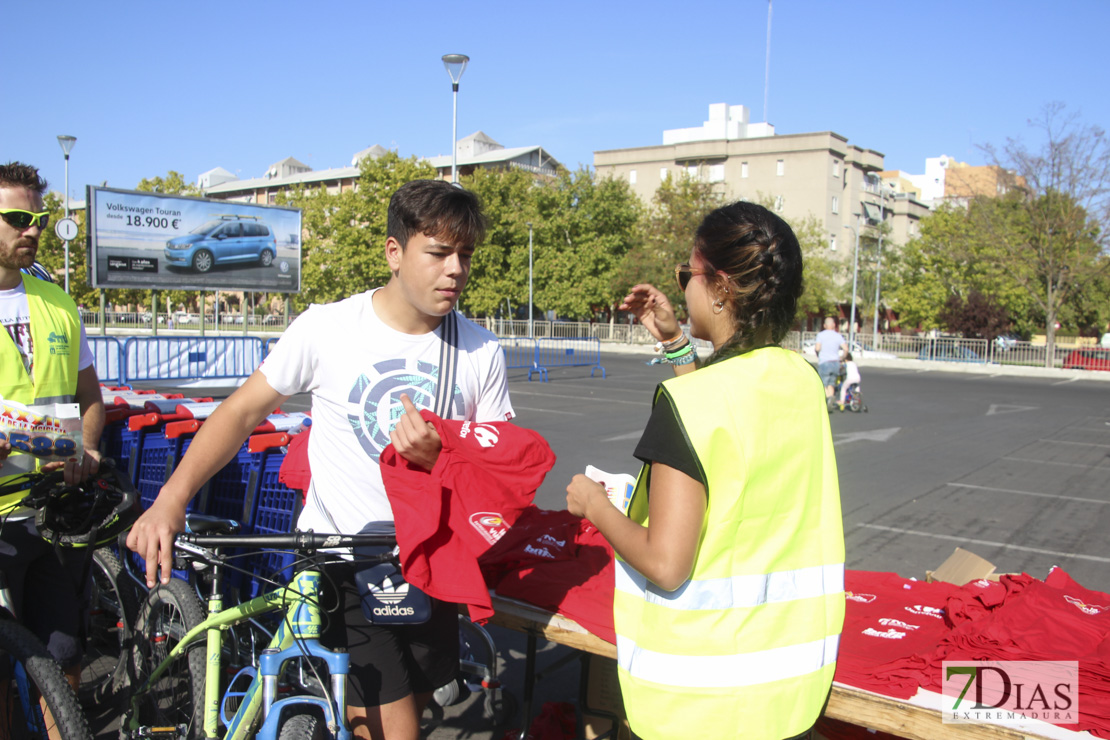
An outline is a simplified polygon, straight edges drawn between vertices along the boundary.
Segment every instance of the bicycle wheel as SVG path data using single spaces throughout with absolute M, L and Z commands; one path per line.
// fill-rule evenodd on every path
M 857 389 L 852 394 L 850 402 L 850 407 L 853 412 L 859 412 L 862 407 L 862 395 L 861 391 Z
M 179 579 L 170 579 L 169 583 L 151 589 L 140 610 L 134 635 L 133 666 L 135 673 L 133 689 L 140 689 L 154 670 L 166 660 L 172 650 L 186 633 L 205 620 L 204 608 L 190 585 Z M 203 639 L 197 641 L 173 662 L 141 696 L 139 704 L 139 723 L 147 725 L 183 727 L 189 739 L 203 735 L 203 712 L 206 675 L 206 644 Z
M 94 552 L 91 570 L 92 584 L 89 602 L 88 637 L 82 668 L 81 681 L 78 696 L 83 706 L 88 707 L 114 703 L 127 679 L 128 655 L 131 635 L 139 609 L 137 594 L 126 582 L 121 563 L 109 550 L 102 549 Z
M 330 736 L 323 718 L 314 713 L 305 713 L 291 716 L 283 719 L 278 732 L 278 740 L 327 740 Z
M 38 639 L 26 628 L 12 620 L 0 620 L 0 735 L 14 740 L 47 740 L 49 730 L 64 740 L 92 740 L 92 735 L 78 700 L 58 665 Z M 45 717 L 39 702 L 40 696 L 49 711 Z

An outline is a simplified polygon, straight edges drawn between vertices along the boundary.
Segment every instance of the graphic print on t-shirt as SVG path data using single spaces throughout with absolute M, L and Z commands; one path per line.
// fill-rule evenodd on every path
M 389 433 L 405 411 L 399 396 L 406 393 L 419 409 L 430 409 L 434 407 L 439 374 L 437 365 L 420 360 L 392 359 L 377 363 L 372 367 L 379 374 L 373 379 L 364 374 L 357 379 L 348 396 L 351 407 L 348 412 L 348 420 L 362 448 L 373 461 L 377 462 L 382 451 L 390 442 Z M 452 402 L 454 416 L 461 416 L 465 413 L 461 388 L 455 385 Z

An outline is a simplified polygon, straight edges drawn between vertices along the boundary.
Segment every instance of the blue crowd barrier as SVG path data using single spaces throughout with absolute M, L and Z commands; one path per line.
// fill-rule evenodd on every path
M 264 350 L 264 354 L 268 355 L 276 345 L 279 340 L 276 338 L 270 338 L 266 340 Z
M 123 349 L 123 381 L 184 380 L 246 378 L 257 368 L 264 356 L 264 346 L 261 337 L 133 337 L 126 340 Z
M 548 370 L 552 368 L 567 367 L 591 367 L 590 374 L 592 378 L 596 370 L 600 369 L 605 379 L 605 369 L 601 364 L 601 350 L 600 339 L 593 337 L 581 337 L 579 338 L 539 338 L 535 340 L 535 351 L 534 368 L 529 374 L 529 380 L 533 372 L 538 372 L 545 383 L 548 378 Z
M 102 337 L 87 337 L 90 349 L 93 355 L 95 368 L 100 382 L 114 382 L 123 383 L 122 367 L 122 346 L 116 337 Z

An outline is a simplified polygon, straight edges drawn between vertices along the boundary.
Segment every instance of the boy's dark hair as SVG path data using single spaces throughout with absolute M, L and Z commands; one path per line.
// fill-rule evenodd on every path
M 421 234 L 436 238 L 453 246 L 475 246 L 484 238 L 486 223 L 478 197 L 473 193 L 441 180 L 415 180 L 404 184 L 393 194 L 388 209 L 387 236 L 395 238 L 403 248 L 414 234 Z
M 0 187 L 10 188 L 15 187 L 23 187 L 36 192 L 41 196 L 45 193 L 48 185 L 46 180 L 39 175 L 37 168 L 18 162 L 13 161 L 0 166 Z
M 845 356 L 845 361 L 852 361 L 853 359 L 851 352 L 847 352 Z

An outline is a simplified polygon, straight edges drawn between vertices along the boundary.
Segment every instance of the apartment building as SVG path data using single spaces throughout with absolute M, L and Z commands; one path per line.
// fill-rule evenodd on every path
M 727 199 L 769 199 L 778 213 L 789 220 L 800 221 L 812 215 L 824 223 L 830 250 L 845 262 L 852 258 L 853 230 L 884 220 L 892 226 L 892 240 L 901 245 L 918 233 L 917 223 L 929 210 L 910 193 L 895 193 L 884 187 L 874 174 L 883 171 L 883 153 L 851 144 L 846 137 L 830 131 L 781 135 L 768 123 L 752 123 L 746 105 L 710 104 L 708 120 L 698 127 L 664 131 L 662 145 L 593 152 L 597 175 L 624 179 L 647 204 L 667 177 L 687 176 L 716 184 Z
M 293 187 L 308 188 L 325 187 L 331 195 L 355 188 L 359 176 L 361 161 L 367 157 L 376 159 L 388 152 L 383 146 L 375 145 L 355 153 L 349 166 L 316 171 L 291 156 L 272 165 L 262 177 L 240 179 L 220 166 L 199 175 L 197 184 L 205 197 L 246 203 L 271 204 L 276 202 L 277 192 Z M 506 148 L 480 130 L 457 142 L 456 165 L 460 176 L 467 175 L 478 169 L 522 169 L 539 176 L 554 176 L 561 165 L 540 145 Z M 449 154 L 422 158 L 435 168 L 440 179 L 451 180 L 452 158 Z
M 882 173 L 883 181 L 894 187 L 916 191 L 918 200 L 932 208 L 944 202 L 966 205 L 971 198 L 978 196 L 994 197 L 1003 195 L 1015 188 L 1026 189 L 1025 180 L 1015 172 L 996 165 L 973 166 L 945 155 L 925 159 L 925 172 L 921 174 L 910 174 L 899 171 Z

